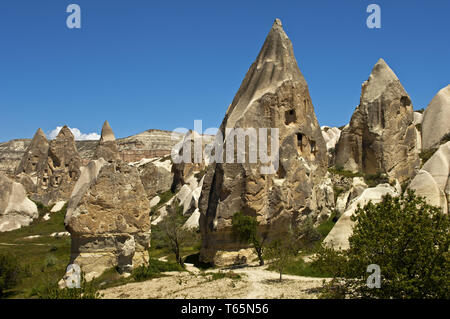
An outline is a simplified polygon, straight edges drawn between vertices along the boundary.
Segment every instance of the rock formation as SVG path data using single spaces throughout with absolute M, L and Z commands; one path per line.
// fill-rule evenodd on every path
M 118 148 L 114 134 L 110 126 L 108 121 L 105 121 L 102 128 L 101 137 L 98 144 L 95 155 L 96 159 L 102 158 L 109 162 L 120 160 L 120 156 Z
M 441 140 L 446 134 L 450 134 L 450 84 L 448 86 L 440 90 L 432 100 L 424 112 L 422 126 L 422 148 L 425 150 L 439 146 Z
M 36 132 L 32 140 L 24 154 L 20 163 L 16 169 L 15 174 L 18 175 L 22 173 L 32 175 L 38 172 L 42 172 L 46 167 L 46 162 L 48 155 L 49 143 L 43 131 L 39 128 Z
M 247 247 L 235 241 L 231 233 L 231 222 L 233 214 L 239 211 L 256 217 L 260 223 L 262 231 L 266 231 L 269 238 L 277 231 L 286 230 L 290 223 L 301 221 L 309 214 L 317 214 L 317 204 L 311 198 L 316 186 L 322 183 L 327 167 L 326 146 L 313 107 L 306 82 L 298 67 L 293 51 L 292 45 L 282 27 L 281 21 L 276 19 L 257 58 L 250 68 L 224 118 L 216 142 L 216 146 L 224 143 L 224 155 L 229 146 L 236 159 L 236 152 L 231 142 L 231 135 L 227 129 L 238 128 L 246 129 L 273 128 L 279 129 L 278 140 L 273 139 L 276 135 L 266 134 L 267 140 L 275 145 L 279 142 L 279 162 L 274 151 L 270 151 L 272 144 L 267 148 L 272 160 L 265 164 L 260 157 L 255 164 L 247 160 L 243 163 L 229 162 L 211 164 L 206 173 L 199 204 L 200 212 L 200 228 L 202 236 L 201 260 L 205 262 L 213 262 L 218 265 L 235 261 L 240 262 L 246 258 L 240 258 Z M 261 168 L 277 168 L 275 175 Z M 249 143 L 247 149 L 254 147 L 256 143 Z M 246 150 L 244 156 L 251 156 Z
M 324 139 L 326 144 L 327 150 L 333 149 L 336 145 L 339 140 L 341 134 L 341 130 L 340 129 L 336 127 L 322 126 L 321 128 Z
M 150 204 L 136 168 L 121 162 L 107 163 L 102 159 L 89 162 L 89 166 L 81 168 L 81 176 L 76 184 L 69 202 L 65 221 L 66 229 L 70 232 L 72 240 L 71 253 L 71 263 L 78 264 L 86 275 L 87 280 L 97 277 L 106 269 L 117 266 L 122 271 L 130 272 L 134 267 L 148 262 L 148 250 L 150 243 Z
M 170 159 L 144 159 L 136 163 L 129 164 L 137 167 L 140 177 L 149 199 L 152 199 L 156 196 L 170 189 L 172 185 L 173 181 L 172 163 L 171 163 Z
M 49 143 L 41 129 L 38 130 L 29 146 L 16 170 L 16 177 L 25 187 L 31 198 L 48 205 L 59 200 L 66 200 L 70 197 L 73 187 L 79 176 L 82 162 L 77 150 L 73 134 L 66 125 L 60 131 L 57 137 Z
M 24 187 L 20 184 L 13 181 L 1 173 L 0 174 L 0 232 L 15 230 L 24 226 L 28 226 L 34 219 L 38 218 L 38 210 L 35 203 L 28 199 Z
M 444 213 L 450 212 L 450 142 L 447 142 L 439 147 L 439 148 L 425 164 L 412 181 L 408 188 L 414 189 L 417 195 L 425 197 L 428 203 L 437 207 L 441 207 Z
M 412 104 L 410 99 L 397 77 L 384 60 L 380 59 L 374 67 L 368 80 L 363 83 L 360 104 L 356 109 L 351 119 L 349 126 L 344 129 L 336 146 L 336 165 L 350 171 L 373 175 L 385 173 L 392 179 L 397 179 L 402 183 L 413 176 L 420 163 L 418 155 L 419 154 L 417 132 L 413 122 L 414 118 Z

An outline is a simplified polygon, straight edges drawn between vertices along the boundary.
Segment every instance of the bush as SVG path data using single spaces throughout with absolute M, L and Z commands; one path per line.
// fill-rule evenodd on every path
M 10 254 L 2 254 L 0 257 L 0 297 L 4 295 L 5 291 L 14 287 L 19 281 L 20 271 L 20 267 L 18 261 L 16 257 Z
M 450 240 L 449 233 L 450 219 L 447 214 L 442 213 L 441 208 L 431 206 L 426 203 L 424 198 L 416 197 L 413 191 L 408 190 L 407 194 L 397 197 L 385 196 L 380 204 L 369 203 L 362 208 L 358 208 L 352 219 L 355 223 L 353 234 L 349 239 L 350 248 L 345 251 L 334 251 L 323 247 L 314 263 L 323 270 L 333 274 L 333 280 L 326 285 L 323 293 L 323 297 L 384 298 L 450 298 L 450 261 L 449 248 Z M 371 289 L 367 287 L 366 280 L 368 276 L 367 267 L 372 264 L 379 265 L 381 272 L 381 289 Z
M 40 299 L 99 299 L 103 296 L 99 291 L 98 287 L 94 281 L 88 283 L 85 279 L 84 274 L 82 274 L 81 279 L 81 288 L 69 288 L 59 289 L 57 282 L 50 282 L 41 287 L 37 287 L 33 288 L 31 295 L 36 295 Z
M 154 278 L 160 277 L 162 272 L 177 271 L 183 271 L 183 268 L 177 263 L 166 262 L 160 261 L 156 259 L 150 259 L 149 264 L 147 265 L 143 265 L 133 270 L 132 275 L 135 281 L 143 281 Z

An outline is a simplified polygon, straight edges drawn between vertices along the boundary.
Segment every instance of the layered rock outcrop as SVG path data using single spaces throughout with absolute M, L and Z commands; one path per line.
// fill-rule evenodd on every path
M 120 160 L 120 156 L 115 136 L 110 126 L 108 121 L 105 121 L 102 128 L 101 137 L 98 144 L 95 155 L 96 159 L 102 158 L 109 162 Z
M 71 263 L 78 264 L 86 275 L 87 280 L 97 277 L 106 269 L 117 266 L 121 271 L 129 272 L 135 267 L 148 262 L 148 249 L 150 245 L 150 220 L 149 216 L 150 204 L 136 168 L 121 162 L 107 163 L 102 159 L 89 162 L 89 166 L 81 168 L 81 176 L 74 188 L 68 207 L 65 220 L 66 229 L 70 232 L 72 240 L 71 257 Z
M 411 182 L 409 188 L 415 190 L 416 194 L 424 197 L 429 204 L 434 206 L 441 207 L 444 213 L 450 212 L 450 142 L 447 142 L 439 147 L 439 148 L 425 164 Z
M 173 181 L 172 163 L 171 163 L 170 159 L 165 159 L 158 158 L 156 159 L 144 159 L 136 163 L 129 164 L 137 167 L 140 177 L 149 199 L 153 198 L 159 194 L 169 190 L 171 188 Z
M 414 176 L 420 162 L 418 155 L 420 151 L 418 145 L 418 133 L 413 122 L 414 118 L 411 100 L 395 74 L 382 58 L 374 66 L 368 80 L 363 83 L 360 103 L 354 113 L 348 126 L 342 131 L 339 141 L 336 146 L 336 165 L 350 171 L 373 175 L 385 173 L 392 179 L 398 179 L 401 183 Z
M 440 90 L 432 100 L 425 110 L 422 123 L 422 149 L 427 150 L 434 147 L 438 147 L 442 139 L 446 134 L 450 134 L 450 84 L 448 86 Z
M 317 214 L 317 203 L 313 201 L 313 193 L 321 183 L 326 173 L 327 165 L 326 145 L 316 118 L 306 82 L 298 67 L 291 43 L 284 31 L 278 18 L 273 25 L 257 58 L 250 68 L 224 118 L 215 146 L 223 144 L 224 155 L 229 148 L 234 158 L 234 163 L 224 160 L 223 164 L 217 161 L 209 166 L 205 177 L 199 203 L 200 213 L 200 228 L 202 236 L 201 260 L 205 262 L 213 262 L 217 265 L 234 261 L 242 262 L 242 249 L 247 247 L 235 241 L 231 233 L 231 223 L 233 214 L 239 211 L 256 217 L 260 223 L 261 229 L 269 238 L 276 232 L 287 229 L 287 225 L 301 220 L 311 213 Z M 228 130 L 235 128 L 249 129 L 270 128 L 278 129 L 278 138 L 273 131 L 264 132 L 268 142 L 267 155 L 272 158 L 267 161 L 259 157 L 255 163 L 251 163 L 249 150 L 257 145 L 255 141 L 246 142 L 246 150 L 237 151 L 231 142 L 233 133 Z M 237 155 L 243 155 L 246 160 L 242 163 L 237 163 Z M 278 144 L 279 159 L 271 146 Z M 225 252 L 228 258 L 222 258 Z
M 4 175 L 5 174 L 0 173 L 0 232 L 3 232 L 18 229 L 24 226 L 28 226 L 34 219 L 38 218 L 38 210 L 35 203 L 30 200 L 26 195 L 26 192 L 23 186 L 19 183 L 15 182 Z

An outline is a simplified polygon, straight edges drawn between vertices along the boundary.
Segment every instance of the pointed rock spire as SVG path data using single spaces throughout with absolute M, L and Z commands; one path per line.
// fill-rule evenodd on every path
M 16 169 L 15 174 L 17 175 L 22 173 L 31 174 L 35 173 L 44 167 L 49 147 L 49 143 L 45 134 L 40 127 L 36 132 L 30 144 L 24 154 L 20 163 Z
M 306 82 L 297 65 L 291 42 L 283 30 L 281 21 L 276 19 L 255 61 L 247 73 L 221 124 L 222 139 L 217 145 L 224 143 L 224 155 L 229 148 L 236 150 L 235 146 L 228 142 L 225 134 L 229 128 L 278 129 L 279 158 L 272 158 L 272 162 L 264 165 L 260 162 L 251 164 L 251 161 L 215 163 L 212 168 L 207 170 L 199 203 L 202 240 L 201 260 L 219 265 L 226 265 L 245 258 L 238 252 L 242 245 L 231 236 L 231 219 L 234 213 L 240 211 L 252 216 L 257 216 L 261 222 L 260 227 L 272 237 L 277 230 L 284 231 L 290 228 L 289 222 L 295 223 L 297 214 L 313 214 L 312 218 L 316 218 L 322 208 L 318 209 L 316 198 L 325 198 L 317 192 L 327 170 L 327 161 L 326 146 L 313 107 Z M 275 168 L 272 173 L 266 174 L 270 165 Z M 225 257 L 220 252 L 234 250 Z
M 75 140 L 73 133 L 71 131 L 67 125 L 64 125 L 62 129 L 59 132 L 56 138 L 57 139 L 64 139 Z
M 382 58 L 380 58 L 373 68 L 370 75 L 368 80 L 363 83 L 362 98 L 368 101 L 372 101 L 378 97 L 386 91 L 387 86 L 394 82 L 399 82 L 399 80 L 394 72 Z
M 100 139 L 96 150 L 95 157 L 97 159 L 102 158 L 109 162 L 120 160 L 120 156 L 114 133 L 107 120 L 106 120 L 103 125 Z
M 112 129 L 111 128 L 109 122 L 106 120 L 103 125 L 101 133 L 101 139 L 99 139 L 103 142 L 111 141 L 115 141 L 116 139 Z
M 349 125 L 342 131 L 340 139 L 336 146 L 336 165 L 354 172 L 358 171 L 369 175 L 386 174 L 392 179 L 396 178 L 402 183 L 414 175 L 419 162 L 418 132 L 413 123 L 414 118 L 411 100 L 395 74 L 383 59 L 380 59 L 373 68 L 368 80 L 363 83 L 362 88 L 360 103 L 353 114 Z
M 294 81 L 306 86 L 306 81 L 301 73 L 294 55 L 292 44 L 290 40 L 284 31 L 280 20 L 276 19 L 255 61 L 251 66 L 244 79 L 227 113 L 230 116 L 226 120 L 226 127 L 234 127 L 238 119 L 246 110 L 247 106 L 267 93 L 273 93 L 284 81 Z

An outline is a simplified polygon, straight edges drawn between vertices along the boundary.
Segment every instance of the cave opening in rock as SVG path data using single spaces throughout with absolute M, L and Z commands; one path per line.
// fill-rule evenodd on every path
M 285 124 L 288 125 L 296 121 L 296 115 L 295 110 L 292 109 L 285 112 Z

